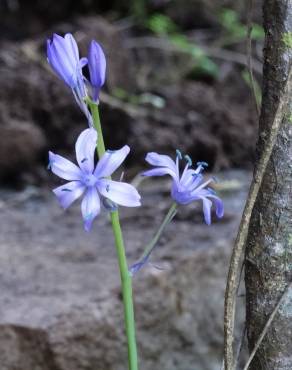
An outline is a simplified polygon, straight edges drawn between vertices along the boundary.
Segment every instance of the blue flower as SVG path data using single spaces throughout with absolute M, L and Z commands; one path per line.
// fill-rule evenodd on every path
M 192 163 L 189 157 L 185 156 L 187 163 L 181 175 L 180 176 L 179 163 L 182 158 L 181 152 L 177 151 L 177 155 L 175 163 L 169 156 L 152 152 L 147 154 L 146 161 L 153 166 L 157 167 L 157 168 L 149 170 L 143 173 L 144 176 L 157 176 L 170 175 L 173 179 L 172 183 L 171 194 L 172 198 L 179 204 L 185 205 L 197 200 L 201 200 L 203 204 L 203 211 L 206 224 L 211 225 L 211 208 L 213 203 L 215 204 L 216 214 L 218 218 L 223 217 L 224 209 L 222 200 L 217 196 L 213 189 L 209 189 L 208 185 L 215 180 L 211 179 L 203 182 L 203 177 L 201 173 L 207 164 L 203 162 L 198 163 L 196 169 L 191 168 Z
M 90 128 L 83 131 L 78 138 L 75 147 L 78 166 L 61 156 L 53 153 L 49 151 L 49 166 L 53 173 L 69 182 L 52 190 L 57 197 L 61 206 L 66 209 L 77 199 L 84 194 L 81 205 L 81 209 L 85 230 L 89 231 L 94 219 L 100 212 L 101 202 L 120 205 L 130 207 L 140 206 L 140 196 L 136 189 L 131 185 L 127 183 L 114 181 L 108 178 L 123 162 L 131 149 L 127 145 L 116 151 L 106 151 L 94 168 L 94 154 L 96 149 L 97 137 L 97 133 L 94 128 Z M 110 202 L 103 202 L 105 200 Z
M 51 66 L 56 73 L 71 89 L 81 89 L 81 93 L 85 98 L 86 94 L 85 85 L 84 86 L 82 72 L 83 60 L 79 60 L 79 53 L 77 44 L 72 34 L 67 33 L 64 37 L 62 37 L 56 34 L 53 35 L 52 39 L 47 40 L 47 53 L 48 61 Z
M 88 66 L 90 77 L 90 82 L 93 90 L 92 97 L 94 101 L 98 101 L 100 88 L 104 85 L 105 80 L 106 66 L 106 61 L 104 53 L 100 46 L 97 42 L 93 40 L 90 45 L 88 55 Z
M 91 97 L 95 102 L 98 102 L 100 88 L 105 82 L 106 63 L 105 56 L 102 49 L 96 41 L 92 41 L 89 49 L 88 58 L 79 58 L 79 52 L 77 44 L 72 34 L 68 33 L 63 37 L 56 34 L 53 35 L 52 39 L 47 40 L 47 55 L 48 61 L 54 71 L 71 89 L 77 103 L 86 116 L 90 127 L 92 126 L 92 118 L 85 100 L 88 95 L 87 85 L 90 87 Z M 90 82 L 87 81 L 83 74 L 82 68 L 88 64 L 90 76 Z

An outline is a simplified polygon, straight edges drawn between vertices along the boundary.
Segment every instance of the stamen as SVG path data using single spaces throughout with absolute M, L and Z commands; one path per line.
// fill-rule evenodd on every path
M 189 155 L 185 155 L 184 157 L 187 162 L 189 165 L 190 166 L 192 166 L 192 160 Z
M 121 183 L 124 177 L 124 171 L 121 173 L 120 180 L 119 180 Z
M 180 150 L 176 149 L 176 155 L 181 161 L 182 157 L 182 154 Z
M 217 195 L 216 191 L 213 189 L 209 187 L 205 189 L 207 190 L 213 195 Z
M 60 191 L 67 192 L 72 192 L 72 190 L 67 188 L 65 188 Z
M 88 161 L 88 158 L 83 158 L 81 161 L 81 163 L 85 163 L 83 162 Z
M 203 162 L 197 162 L 197 164 L 196 164 L 198 167 L 201 166 L 204 168 L 204 167 L 208 167 L 208 163 L 206 162 L 205 162 L 201 161 Z

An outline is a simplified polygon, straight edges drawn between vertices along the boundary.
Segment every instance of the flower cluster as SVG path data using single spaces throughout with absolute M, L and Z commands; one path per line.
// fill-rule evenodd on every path
M 108 208 L 109 201 L 119 205 L 130 207 L 135 207 L 140 206 L 140 196 L 137 191 L 132 185 L 122 182 L 114 181 L 108 178 L 123 162 L 131 149 L 127 145 L 116 151 L 106 151 L 95 167 L 94 165 L 94 154 L 96 149 L 97 139 L 97 133 L 94 128 L 90 128 L 83 131 L 78 138 L 75 147 L 77 161 L 79 166 L 59 155 L 49 152 L 49 166 L 53 173 L 69 182 L 54 189 L 53 191 L 57 197 L 62 207 L 66 209 L 77 199 L 84 194 L 81 205 L 81 209 L 85 230 L 89 231 L 95 217 L 100 213 L 101 205 L 101 198 L 103 204 Z
M 182 155 L 178 150 L 175 163 L 169 156 L 152 152 L 147 154 L 146 159 L 147 162 L 156 168 L 147 171 L 142 174 L 145 176 L 157 176 L 170 175 L 173 181 L 172 182 L 171 195 L 175 202 L 179 204 L 185 205 L 197 200 L 202 200 L 204 217 L 206 224 L 211 225 L 211 213 L 212 201 L 214 202 L 216 210 L 216 214 L 218 218 L 223 217 L 224 209 L 222 200 L 217 196 L 214 190 L 207 186 L 215 179 L 212 178 L 204 182 L 202 172 L 207 165 L 205 162 L 199 162 L 196 169 L 191 169 L 192 163 L 189 156 L 185 156 L 186 161 L 186 165 L 181 175 L 179 165 Z
M 107 208 L 113 210 L 118 205 L 133 207 L 140 206 L 140 196 L 137 191 L 132 185 L 122 182 L 113 181 L 109 177 L 124 161 L 130 150 L 127 145 L 116 151 L 106 151 L 94 169 L 94 157 L 97 141 L 97 131 L 92 127 L 82 132 L 76 141 L 76 156 L 79 167 L 66 159 L 51 152 L 49 154 L 50 168 L 55 174 L 69 182 L 53 190 L 63 207 L 67 208 L 79 197 L 84 194 L 81 206 L 85 229 L 89 230 L 95 217 L 100 213 L 101 203 Z M 73 36 L 68 33 L 64 37 L 54 34 L 51 40 L 47 40 L 47 55 L 49 63 L 57 75 L 71 88 L 75 98 L 80 107 L 86 115 L 90 126 L 92 126 L 92 118 L 87 105 L 87 98 L 98 104 L 100 90 L 105 81 L 106 65 L 105 55 L 99 44 L 93 40 L 90 45 L 87 58 L 80 58 L 77 44 Z M 204 182 L 202 172 L 207 163 L 201 162 L 197 164 L 197 168 L 193 169 L 190 157 L 184 156 L 187 162 L 181 175 L 180 172 L 180 161 L 183 157 L 178 150 L 175 162 L 168 156 L 152 152 L 147 154 L 146 161 L 156 168 L 144 172 L 143 176 L 156 176 L 171 175 L 172 181 L 171 195 L 177 204 L 185 205 L 197 200 L 202 200 L 205 223 L 211 225 L 211 209 L 214 202 L 217 217 L 222 218 L 224 211 L 222 201 L 208 185 L 214 180 L 210 179 Z M 89 81 L 83 76 L 83 68 L 88 65 Z
M 105 81 L 106 65 L 106 61 L 105 56 L 101 47 L 96 41 L 92 40 L 88 52 L 87 58 L 83 57 L 80 60 L 78 46 L 72 34 L 67 33 L 64 37 L 54 34 L 52 39 L 47 40 L 47 55 L 48 61 L 54 71 L 71 89 L 77 103 L 86 116 L 91 127 L 92 125 L 92 119 L 85 100 L 89 96 L 93 101 L 98 102 L 100 89 L 103 85 Z M 83 74 L 82 68 L 88 65 L 90 80 L 88 81 Z

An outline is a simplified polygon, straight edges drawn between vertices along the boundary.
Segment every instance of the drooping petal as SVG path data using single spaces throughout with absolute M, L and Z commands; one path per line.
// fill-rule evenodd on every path
M 59 155 L 49 152 L 49 166 L 53 173 L 62 178 L 66 180 L 81 180 L 82 178 L 82 173 L 80 169 L 80 168 L 70 161 L 63 157 Z
M 207 225 L 210 225 L 211 223 L 211 212 L 212 202 L 208 199 L 204 197 L 202 197 L 203 204 L 203 208 L 204 218 Z
M 216 215 L 218 218 L 222 218 L 224 214 L 224 205 L 221 199 L 218 197 L 214 195 L 208 195 L 208 197 L 212 199 L 214 202 L 215 203 Z
M 85 189 L 85 186 L 79 181 L 72 181 L 68 183 L 53 189 L 54 194 L 56 195 L 61 206 L 65 209 L 66 209 L 77 199 L 82 195 Z
M 100 45 L 96 41 L 92 40 L 89 48 L 88 57 L 88 65 L 91 85 L 93 86 L 94 95 L 92 100 L 97 101 L 98 99 L 99 91 L 101 87 L 105 83 L 106 65 L 106 61 L 104 53 Z
M 88 173 L 92 173 L 94 168 L 94 154 L 96 149 L 97 139 L 97 131 L 93 128 L 88 128 L 81 132 L 76 142 L 75 148 L 76 154 L 76 158 L 79 165 L 83 172 Z
M 166 167 L 160 167 L 162 168 L 157 168 L 146 171 L 142 173 L 142 176 L 148 176 L 146 177 L 155 176 L 160 176 L 169 175 L 173 177 L 174 177 L 174 174 L 172 170 Z
M 91 229 L 92 223 L 94 219 L 100 212 L 100 199 L 96 188 L 95 187 L 92 187 L 88 188 L 84 197 L 81 204 L 81 210 L 84 222 L 84 227 L 87 232 Z
M 145 160 L 150 164 L 154 166 L 163 167 L 167 167 L 170 169 L 175 173 L 177 173 L 177 167 L 175 162 L 167 155 L 163 155 L 153 152 L 151 152 L 147 154 Z
M 114 181 L 106 179 L 102 179 L 98 181 L 97 186 L 98 190 L 103 196 L 120 205 L 128 207 L 136 207 L 141 205 L 140 199 L 141 198 L 135 187 L 127 183 Z
M 130 151 L 129 145 L 125 145 L 125 146 L 118 150 L 114 151 L 107 150 L 100 160 L 99 161 L 95 169 L 94 174 L 98 178 L 110 176 L 124 161 Z

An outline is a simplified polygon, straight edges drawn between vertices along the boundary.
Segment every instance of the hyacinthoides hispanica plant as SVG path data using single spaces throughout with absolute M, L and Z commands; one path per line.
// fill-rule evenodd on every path
M 147 154 L 146 161 L 155 168 L 145 171 L 142 176 L 159 176 L 170 175 L 172 179 L 171 196 L 174 201 L 161 225 L 151 241 L 146 247 L 144 252 L 140 259 L 129 268 L 127 262 L 122 232 L 119 219 L 118 206 L 135 207 L 140 206 L 140 195 L 132 185 L 124 182 L 111 180 L 111 176 L 118 167 L 122 164 L 129 153 L 130 148 L 126 145 L 119 150 L 113 151 L 106 150 L 104 142 L 98 107 L 99 101 L 99 92 L 105 81 L 106 61 L 102 48 L 95 40 L 91 42 L 87 58 L 80 58 L 77 43 L 71 34 L 67 34 L 63 37 L 54 34 L 52 39 L 47 41 L 47 51 L 48 61 L 55 72 L 71 89 L 77 103 L 86 116 L 89 127 L 81 132 L 76 142 L 75 149 L 78 166 L 59 155 L 49 152 L 49 167 L 54 174 L 69 182 L 58 187 L 53 190 L 58 199 L 61 206 L 66 209 L 76 200 L 83 195 L 81 210 L 85 230 L 90 231 L 94 220 L 101 210 L 101 205 L 110 212 L 111 221 L 115 242 L 120 272 L 123 298 L 125 324 L 128 347 L 128 354 L 129 370 L 138 370 L 138 363 L 135 333 L 135 326 L 132 289 L 132 278 L 149 260 L 150 255 L 164 229 L 174 217 L 177 211 L 178 205 L 185 205 L 197 200 L 202 200 L 204 217 L 206 224 L 211 225 L 211 207 L 214 202 L 217 217 L 221 218 L 224 212 L 222 201 L 209 186 L 213 179 L 204 182 L 202 172 L 207 165 L 204 161 L 197 163 L 197 167 L 193 170 L 190 156 L 183 156 L 187 164 L 180 175 L 180 162 L 183 158 L 181 152 L 177 150 L 175 162 L 168 156 L 152 152 Z M 89 72 L 89 82 L 83 74 L 83 69 L 87 64 Z M 99 160 L 97 164 L 93 163 L 96 149 Z

